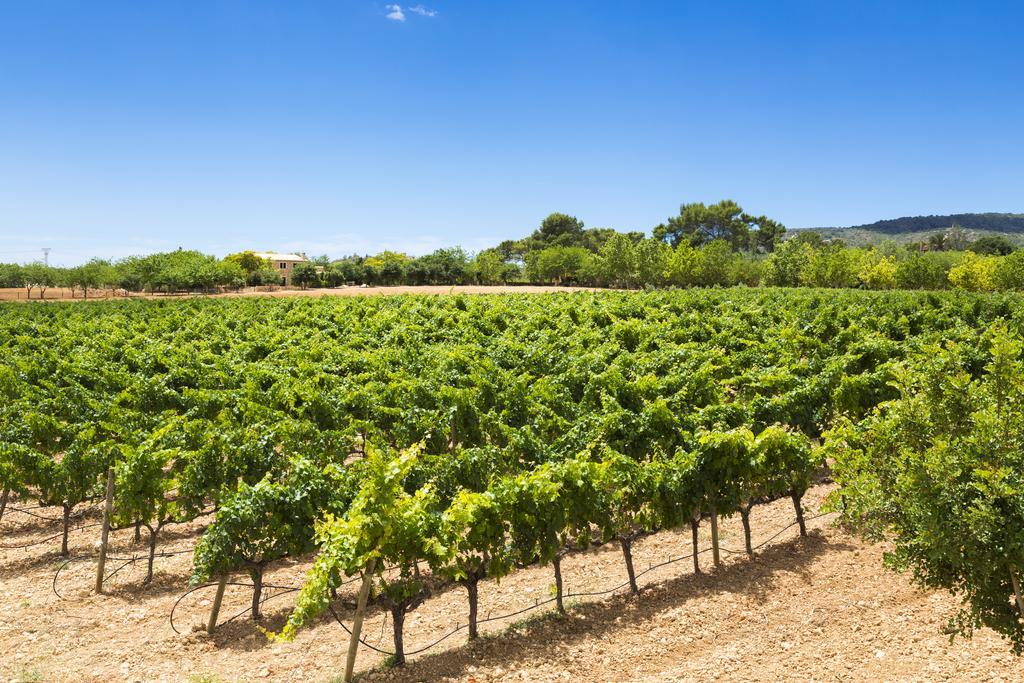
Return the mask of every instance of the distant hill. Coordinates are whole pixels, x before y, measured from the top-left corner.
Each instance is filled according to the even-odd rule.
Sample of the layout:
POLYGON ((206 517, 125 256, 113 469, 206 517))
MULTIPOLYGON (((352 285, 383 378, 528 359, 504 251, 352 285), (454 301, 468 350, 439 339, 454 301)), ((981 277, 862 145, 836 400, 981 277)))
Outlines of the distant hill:
MULTIPOLYGON (((933 233, 946 230, 955 225, 967 230, 973 239, 991 235, 1003 236, 1020 245, 1024 245, 1024 213, 966 213, 960 214, 919 216, 882 220, 873 223, 848 227, 818 227, 801 229, 820 233, 823 238, 842 239, 852 246, 862 246, 888 240, 904 243, 926 240, 933 233)), ((791 236, 798 231, 794 230, 787 236, 791 236)))

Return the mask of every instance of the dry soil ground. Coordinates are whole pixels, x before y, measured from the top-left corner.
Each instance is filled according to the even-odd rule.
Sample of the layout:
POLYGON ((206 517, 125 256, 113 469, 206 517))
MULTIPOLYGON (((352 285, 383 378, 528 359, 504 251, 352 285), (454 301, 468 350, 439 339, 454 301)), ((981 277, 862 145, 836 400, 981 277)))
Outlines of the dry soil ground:
MULTIPOLYGON (((72 300, 71 291, 66 288, 51 287, 47 289, 41 297, 38 289, 33 289, 30 296, 25 288, 0 288, 0 301, 24 301, 28 300, 35 301, 43 300, 48 301, 72 300)), ((93 294, 95 293, 90 292, 89 298, 109 298, 110 292, 93 294)), ((81 294, 76 292, 77 296, 75 300, 81 299, 81 294)))
MULTIPOLYGON (((257 296, 281 297, 358 296, 409 294, 437 294, 530 293, 540 293, 587 290, 592 288, 548 286, 483 286, 479 285, 435 286, 346 287, 323 289, 276 289, 272 290, 247 288, 238 292, 210 295, 145 295, 133 294, 131 298, 151 298, 158 299, 199 297, 231 298, 257 296)), ((74 297, 68 288, 48 288, 41 299, 39 291, 34 289, 30 299, 24 288, 0 288, 0 301, 84 301, 81 291, 76 291, 74 297)), ((89 293, 89 300, 124 299, 119 296, 114 296, 108 291, 89 293)))
MULTIPOLYGON (((828 516, 810 521, 811 535, 802 540, 792 526, 765 545, 753 560, 727 553, 723 567, 712 571, 710 554, 700 556, 706 573, 696 576, 688 559, 650 571, 641 578, 642 594, 634 599, 622 593, 573 599, 568 616, 556 617, 547 606, 516 618, 488 623, 482 640, 467 647, 463 630, 400 669, 365 673, 366 680, 421 681, 616 681, 935 680, 1018 681, 1024 678, 1024 663, 1010 655, 1006 644, 988 630, 951 644, 942 627, 957 605, 948 595, 919 591, 881 566, 883 547, 866 545, 832 526, 828 516)), ((8 511, 0 528, 0 681, 331 681, 343 668, 346 634, 331 617, 324 618, 289 644, 272 643, 244 616, 220 627, 212 637, 197 630, 207 617, 212 590, 195 592, 180 603, 173 631, 167 617, 188 580, 191 548, 200 524, 170 530, 160 550, 186 552, 157 559, 157 577, 150 587, 141 586, 142 566, 128 565, 109 581, 109 595, 91 595, 97 527, 87 527, 72 534, 72 554, 84 556, 53 580, 60 563, 59 538, 20 550, 9 547, 42 540, 56 531, 57 523, 8 511)), ((481 615, 508 613, 549 597, 552 578, 550 567, 534 567, 481 587, 481 615)), ((408 617, 405 641, 410 652, 436 639, 465 618, 465 591, 453 589, 438 594, 408 617)), ((607 546, 567 558, 563 567, 569 592, 595 591, 622 583, 626 573, 617 547, 607 546)), ((641 541, 634 551, 637 569, 688 553, 689 533, 662 532, 641 541)), ((788 500, 754 509, 754 543, 767 539, 793 521, 788 500)), ((372 611, 363 633, 370 643, 390 647, 390 626, 379 611, 372 611)), ((283 594, 265 603, 266 628, 282 625, 295 594, 283 594)), ((274 568, 267 580, 282 586, 299 585, 308 561, 274 568)), ((244 609, 251 594, 244 586, 228 589, 222 620, 244 609)), ((113 554, 119 558, 143 553, 128 530, 113 535, 113 554)), ((738 520, 723 522, 723 544, 732 549, 743 548, 738 520)), ((379 665, 384 656, 362 648, 357 666, 363 672, 379 665)), ((815 511, 827 489, 821 486, 808 493, 807 506, 815 511)), ((95 512, 80 519, 95 524, 95 512)))

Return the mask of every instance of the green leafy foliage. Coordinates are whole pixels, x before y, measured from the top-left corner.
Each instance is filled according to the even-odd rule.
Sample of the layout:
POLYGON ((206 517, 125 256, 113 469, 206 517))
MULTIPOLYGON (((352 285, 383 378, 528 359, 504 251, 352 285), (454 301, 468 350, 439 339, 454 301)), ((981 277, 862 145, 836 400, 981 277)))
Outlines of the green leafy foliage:
MULTIPOLYGON (((993 444, 995 421, 976 418, 989 390, 973 388, 992 360, 998 321, 1019 330, 1022 306, 1015 297, 996 294, 727 289, 721 290, 601 294, 105 302, 56 307, 0 306, 0 332, 11 342, 0 364, 0 483, 6 489, 70 508, 101 494, 106 467, 116 468, 115 523, 148 525, 153 548, 162 527, 216 511, 195 551, 193 582, 245 571, 254 580, 253 616, 258 618, 263 574, 283 559, 316 553, 315 567, 284 635, 289 637, 327 606, 344 577, 355 577, 373 564, 374 599, 392 614, 398 648, 405 616, 445 580, 465 586, 474 616, 477 585, 523 564, 551 563, 560 606, 563 553, 598 542, 618 542, 629 570, 631 542, 651 530, 698 525, 711 516, 740 514, 748 533, 751 506, 788 495, 801 515, 801 498, 827 456, 843 487, 848 518, 873 534, 891 534, 907 453, 941 453, 935 432, 966 453, 981 453, 983 440, 964 437, 975 429, 993 444), (907 402, 895 443, 891 412, 927 389, 927 411, 907 402), (825 449, 811 447, 825 433, 825 449)), ((654 245, 670 265, 681 253, 699 276, 705 257, 736 259, 721 241, 703 247, 654 245)), ((982 506, 972 531, 995 539, 990 509, 982 506)), ((999 501, 1013 500, 1001 475, 982 481, 999 501)), ((978 579, 986 595, 995 595, 996 569, 978 579)), ((1015 406, 1011 384, 1003 405, 1015 406)))
POLYGON ((1024 606, 1019 585, 1024 558, 1024 463, 1021 456, 1024 439, 1024 366, 1019 338, 997 325, 987 340, 983 370, 973 366, 963 349, 953 346, 913 361, 899 374, 900 397, 882 405, 863 423, 842 422, 828 434, 827 447, 835 462, 835 473, 840 485, 833 502, 850 524, 872 536, 892 539, 896 547, 886 560, 894 568, 910 572, 916 582, 925 587, 947 589, 963 598, 963 609, 950 623, 964 635, 983 625, 1007 637, 1018 654, 1024 651, 1024 606))

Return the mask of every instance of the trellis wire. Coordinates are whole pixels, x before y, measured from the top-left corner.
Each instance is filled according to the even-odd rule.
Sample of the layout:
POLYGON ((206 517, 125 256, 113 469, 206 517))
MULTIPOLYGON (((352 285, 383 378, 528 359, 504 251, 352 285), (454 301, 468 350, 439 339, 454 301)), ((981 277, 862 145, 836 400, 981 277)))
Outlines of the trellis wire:
MULTIPOLYGON (((556 601, 556 596, 537 602, 533 605, 508 613, 477 620, 478 625, 496 621, 506 620, 540 608, 556 601)), ((429 644, 405 653, 406 656, 413 656, 430 650, 461 631, 468 629, 469 624, 456 623, 454 627, 429 644)), ((570 593, 563 595, 564 600, 583 597, 595 597, 609 594, 629 586, 629 580, 606 590, 570 593)), ((693 558, 694 552, 655 564, 635 574, 635 580, 659 568, 693 558)), ((278 589, 277 593, 262 598, 260 602, 261 606, 270 599, 301 590, 301 587, 263 584, 264 588, 278 589)), ((209 583, 191 589, 178 598, 169 615, 171 626, 175 633, 180 633, 174 625, 173 615, 178 606, 188 595, 199 590, 216 586, 216 583, 209 583)), ((752 548, 752 550, 760 549, 793 527, 799 524, 799 520, 795 520, 752 548)), ((359 643, 370 650, 386 656, 393 656, 395 652, 379 647, 360 638, 359 643)), ((339 625, 351 636, 351 631, 332 604, 328 604, 328 609, 339 625)), ((226 624, 250 612, 253 608, 249 607, 220 623, 226 624)), ((834 513, 824 512, 805 518, 806 523, 834 513)), ((253 587, 251 582, 228 582, 227 585, 253 587)), ((736 551, 720 546, 720 550, 733 554, 744 555, 746 551, 736 551)), ((362 579, 357 576, 340 583, 339 587, 362 579)), ((709 547, 697 551, 697 556, 709 552, 714 548, 709 547)))
MULTIPOLYGON (((8 546, 0 546, 0 550, 18 550, 36 546, 63 537, 63 530, 53 535, 40 540, 18 545, 8 546)), ((68 528, 68 533, 70 533, 97 526, 101 526, 101 523, 97 522, 68 528)))
MULTIPOLYGON (((57 582, 61 573, 73 563, 80 560, 88 559, 92 559, 94 555, 88 554, 86 555, 78 555, 66 558, 55 571, 51 584, 52 591, 57 598, 63 600, 64 596, 57 590, 57 582)), ((104 577, 104 583, 127 566, 135 564, 139 562, 148 560, 148 553, 144 554, 136 554, 129 558, 127 557, 107 556, 108 560, 123 562, 123 564, 109 574, 104 577)), ((162 552, 154 554, 154 559, 185 554, 191 554, 193 550, 189 550, 162 552)))

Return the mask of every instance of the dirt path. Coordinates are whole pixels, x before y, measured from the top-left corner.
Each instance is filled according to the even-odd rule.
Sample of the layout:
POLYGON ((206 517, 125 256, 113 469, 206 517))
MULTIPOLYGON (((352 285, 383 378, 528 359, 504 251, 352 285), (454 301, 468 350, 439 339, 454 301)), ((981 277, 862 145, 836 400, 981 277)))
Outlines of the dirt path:
MULTIPOLYGON (((422 681, 483 681, 848 680, 1019 680, 1024 666, 992 632, 979 632, 972 641, 957 640, 951 645, 942 629, 956 602, 947 595, 916 591, 905 579, 881 568, 882 547, 866 546, 830 525, 825 516, 810 522, 811 536, 802 540, 791 527, 762 549, 754 560, 727 553, 725 567, 713 571, 709 554, 700 556, 706 573, 694 576, 688 559, 648 572, 639 580, 644 592, 635 600, 621 593, 572 600, 569 616, 558 618, 544 606, 510 629, 511 619, 486 624, 480 642, 467 647, 463 630, 401 669, 368 673, 365 680, 422 681)), ((192 630, 205 621, 213 591, 200 591, 183 600, 175 619, 181 635, 174 633, 167 618, 187 579, 191 560, 187 552, 158 559, 155 584, 141 588, 142 566, 127 566, 110 581, 109 596, 91 596, 92 545, 97 535, 95 526, 72 534, 72 552, 87 556, 61 573, 56 585, 62 599, 50 587, 60 560, 56 541, 21 550, 0 550, 0 680, 91 681, 330 681, 342 671, 347 634, 328 616, 288 644, 272 644, 245 616, 221 626, 213 637, 192 630)), ((553 578, 549 567, 535 567, 481 587, 481 615, 505 613, 548 599, 553 578)), ((465 592, 455 588, 433 598, 406 619, 406 648, 413 651, 466 621, 465 592)), ((618 547, 608 546, 567 558, 563 568, 570 593, 604 589, 625 581, 625 572, 618 547)), ((637 570, 688 553, 689 534, 664 532, 641 541, 634 551, 637 570)), ((9 512, 0 524, 0 545, 9 546, 46 538, 56 525, 9 512)), ((755 543, 791 523, 793 511, 786 500, 755 509, 753 521, 755 543)), ((280 628, 295 594, 284 594, 265 603, 266 628, 280 628)), ((390 624, 374 610, 363 631, 369 642, 390 648, 390 624)), ((307 562, 276 567, 267 580, 278 585, 300 585, 307 562)), ((170 530, 161 551, 188 551, 198 526, 170 530)), ((225 619, 247 607, 249 589, 230 588, 221 617, 225 619)), ((142 552, 127 531, 113 535, 116 558, 142 552)), ((738 520, 723 522, 723 545, 732 549, 743 548, 738 520)), ((384 657, 363 648, 357 666, 363 670, 379 665, 384 657)), ((808 506, 815 509, 826 490, 818 487, 808 495, 808 506)))
MULTIPOLYGON (((371 296, 409 294, 469 294, 532 293, 599 291, 595 288, 529 285, 517 286, 493 285, 452 285, 426 286, 391 286, 363 287, 359 286, 315 289, 277 289, 271 290, 247 288, 238 292, 204 295, 181 294, 177 295, 145 294, 132 294, 129 298, 146 298, 150 299, 213 298, 265 297, 281 298, 335 296, 371 296)), ((0 288, 0 301, 57 301, 76 302, 85 300, 79 290, 73 297, 71 290, 57 287, 47 289, 42 299, 38 291, 34 291, 30 300, 24 288, 0 288)), ((114 296, 108 291, 90 292, 88 300, 125 300, 124 296, 114 296)))
POLYGON ((539 293, 593 291, 607 291, 594 288, 529 285, 515 286, 493 285, 424 285, 419 286, 351 287, 301 290, 291 289, 268 292, 259 291, 255 292, 247 291, 217 295, 223 297, 267 296, 280 297, 311 296, 371 296, 405 294, 489 294, 512 293, 534 294, 539 293))

